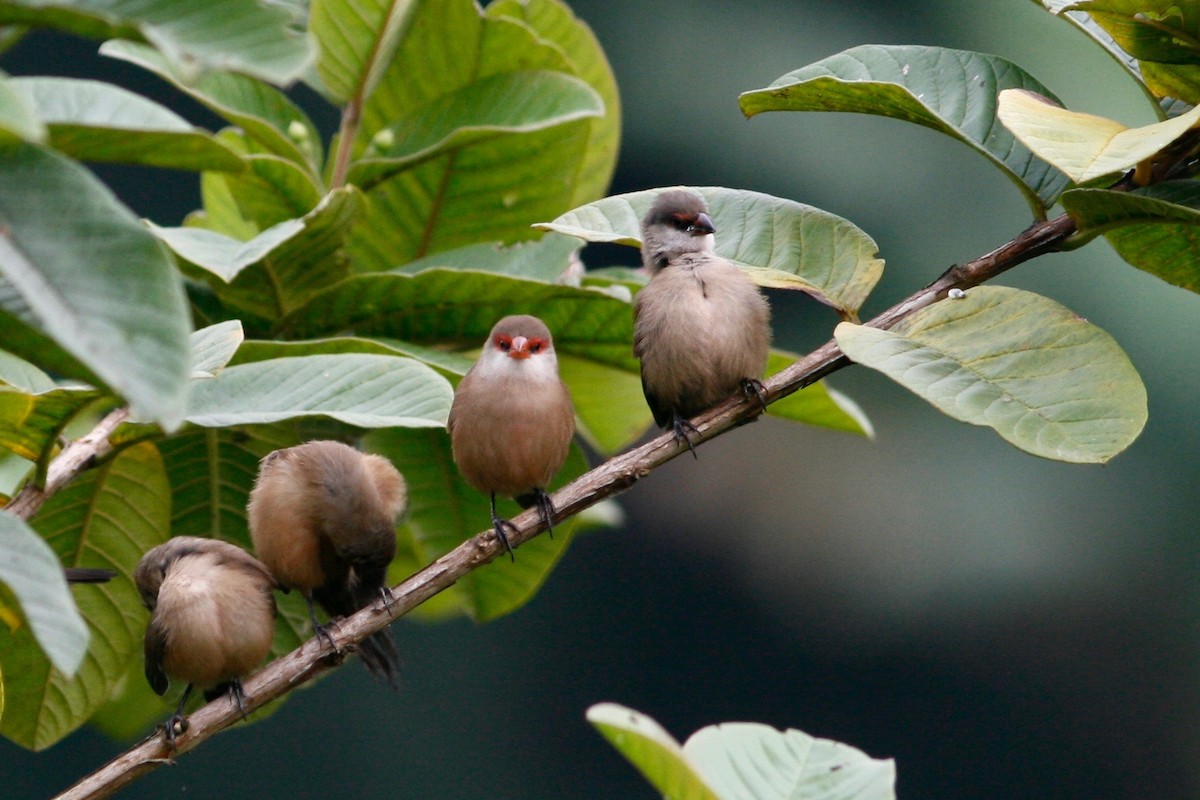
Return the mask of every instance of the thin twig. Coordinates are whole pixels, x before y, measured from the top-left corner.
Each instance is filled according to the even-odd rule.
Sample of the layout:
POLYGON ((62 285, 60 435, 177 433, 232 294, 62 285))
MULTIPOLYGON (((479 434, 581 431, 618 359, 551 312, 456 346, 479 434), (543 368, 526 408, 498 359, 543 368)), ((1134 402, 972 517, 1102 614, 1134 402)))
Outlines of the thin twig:
POLYGON ((86 435, 69 443, 50 464, 44 486, 40 487, 32 482, 26 484, 4 509, 24 520, 30 519, 41 507, 47 498, 53 494, 98 459, 108 454, 112 448, 107 438, 129 415, 128 408, 118 408, 107 415, 86 435))
MULTIPOLYGON (((331 631, 338 648, 347 649, 376 631, 505 552, 491 529, 475 536, 393 588, 390 610, 376 604, 340 621, 331 631)), ((1010 242, 983 257, 951 268, 933 283, 871 320, 868 325, 884 328, 945 297, 951 288, 969 289, 1025 261, 1061 246, 1077 229, 1069 218, 1062 216, 1050 221, 1036 223, 1010 242)), ((554 494, 553 501, 561 520, 625 490, 659 466, 687 450, 671 433, 665 433, 596 467, 554 494)), ((274 661, 245 682, 247 712, 282 696, 337 664, 330 645, 315 637, 294 651, 274 661)), ((58 800, 81 800, 107 797, 148 771, 168 762, 171 755, 158 731, 60 795, 58 800)), ((832 340, 764 382, 765 396, 768 404, 786 396, 851 363, 832 340)), ((239 711, 225 698, 218 698, 190 715, 188 730, 176 738, 176 757, 238 721, 239 711)), ((763 413, 760 403, 737 395, 693 419, 698 434, 695 443, 707 441, 763 413)), ((536 508, 515 516, 508 538, 514 547, 537 535, 545 527, 536 508)))

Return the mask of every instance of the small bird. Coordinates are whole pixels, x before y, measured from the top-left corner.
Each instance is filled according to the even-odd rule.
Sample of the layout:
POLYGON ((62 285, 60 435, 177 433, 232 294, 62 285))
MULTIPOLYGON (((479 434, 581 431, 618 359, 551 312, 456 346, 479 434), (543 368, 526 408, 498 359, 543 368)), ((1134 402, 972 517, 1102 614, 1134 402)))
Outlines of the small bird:
POLYGON ((111 569, 78 567, 65 567, 64 576, 68 583, 86 584, 103 583, 107 582, 117 575, 116 571, 111 569))
POLYGON ((200 687, 208 701, 228 692, 242 715, 245 697, 241 682, 268 654, 275 631, 274 580, 263 565, 238 546, 214 539, 179 536, 148 551, 139 562, 134 578, 142 600, 151 613, 144 640, 145 674, 151 688, 161 696, 167 691, 170 676, 188 684, 164 732, 169 746, 174 747, 177 725, 181 731, 188 727, 182 711, 194 687, 200 687))
MULTIPOLYGON (((397 552, 395 521, 407 508, 407 486, 402 476, 385 457, 361 452, 339 441, 320 440, 274 451, 262 459, 259 474, 250 495, 247 511, 251 536, 256 553, 284 591, 296 589, 305 597, 315 634, 337 648, 326 627, 317 620, 314 601, 332 618, 350 615, 378 599, 390 604, 391 596, 386 580, 387 568, 397 552)), ((359 642, 358 653, 369 671, 395 687, 400 658, 390 631, 384 629, 359 642)))
POLYGON ((634 354, 640 359, 643 390, 658 427, 671 430, 696 456, 689 434, 697 431, 688 419, 738 391, 763 401, 761 378, 765 370, 771 342, 770 309, 765 297, 743 271, 714 253, 714 226, 701 198, 683 189, 661 192, 642 221, 642 260, 651 279, 635 298, 634 354))
POLYGON ((529 315, 507 316, 492 327, 479 358, 458 385, 448 418, 453 459, 468 484, 490 497, 492 525, 498 537, 513 558, 506 530, 516 530, 511 522, 500 518, 496 511, 496 494, 512 497, 525 509, 536 504, 551 535, 555 508, 545 488, 566 459, 574 430, 574 411, 568 390, 558 375, 557 360, 549 328, 539 319, 529 315))

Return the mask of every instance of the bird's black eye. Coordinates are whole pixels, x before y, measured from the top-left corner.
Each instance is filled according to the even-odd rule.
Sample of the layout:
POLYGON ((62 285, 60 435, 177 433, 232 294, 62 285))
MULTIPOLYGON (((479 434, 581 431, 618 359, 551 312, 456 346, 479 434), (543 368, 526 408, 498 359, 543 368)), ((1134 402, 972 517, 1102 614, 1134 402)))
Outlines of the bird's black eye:
POLYGON ((511 338, 507 336, 497 336, 496 345, 502 352, 508 352, 511 348, 511 338))
POLYGON ((695 218, 680 214, 675 214, 670 217, 670 225, 680 231, 688 232, 692 230, 694 226, 695 218))
POLYGON ((543 345, 539 340, 534 340, 529 344, 528 349, 530 352, 535 354, 541 351, 543 345))

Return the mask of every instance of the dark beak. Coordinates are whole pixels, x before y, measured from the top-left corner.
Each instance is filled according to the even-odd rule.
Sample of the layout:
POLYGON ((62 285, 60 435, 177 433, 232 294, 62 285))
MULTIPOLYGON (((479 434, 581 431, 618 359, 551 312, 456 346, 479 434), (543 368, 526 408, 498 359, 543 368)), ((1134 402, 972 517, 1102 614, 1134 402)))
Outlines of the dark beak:
POLYGON ((715 232, 715 228, 710 217, 706 213, 702 212, 697 215, 694 222, 689 226, 688 231, 694 235, 701 236, 713 233, 715 232))

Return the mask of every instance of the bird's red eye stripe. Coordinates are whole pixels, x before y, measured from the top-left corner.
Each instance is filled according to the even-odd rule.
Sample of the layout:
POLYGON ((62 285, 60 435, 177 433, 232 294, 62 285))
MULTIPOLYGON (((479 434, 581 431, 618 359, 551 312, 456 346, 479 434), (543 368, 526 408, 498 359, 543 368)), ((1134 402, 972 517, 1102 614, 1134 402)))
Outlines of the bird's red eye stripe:
POLYGON ((527 348, 531 353, 539 353, 548 346, 548 342, 544 339, 535 337, 530 339, 527 348))
POLYGON ((512 337, 505 334, 498 334, 495 339, 495 346, 503 352, 508 352, 512 346, 512 337))

